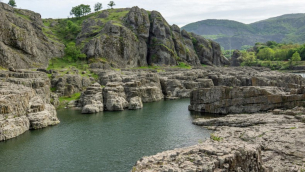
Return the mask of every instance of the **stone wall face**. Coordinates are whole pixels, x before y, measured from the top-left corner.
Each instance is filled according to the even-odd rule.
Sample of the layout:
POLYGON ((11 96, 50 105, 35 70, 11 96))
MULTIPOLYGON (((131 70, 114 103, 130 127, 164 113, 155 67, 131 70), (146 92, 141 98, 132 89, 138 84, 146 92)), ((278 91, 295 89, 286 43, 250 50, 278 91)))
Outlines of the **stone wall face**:
POLYGON ((55 125, 59 123, 55 107, 50 103, 50 82, 46 74, 38 72, 28 72, 20 71, 18 72, 0 72, 0 78, 3 82, 0 82, 0 141, 1 141, 13 138, 21 134, 30 129, 37 129, 46 127, 51 125, 55 125))
MULTIPOLYGON (((239 86, 277 86, 282 88, 278 92, 291 92, 291 94, 297 94, 302 86, 304 80, 301 76, 290 74, 284 74, 261 68, 245 68, 241 67, 237 68, 219 68, 207 67, 206 68, 187 70, 179 69, 165 69, 164 71, 146 70, 138 70, 134 69, 117 71, 109 70, 104 70, 94 69, 93 71, 99 75, 99 79, 98 83, 103 91, 98 91, 104 96, 96 96, 103 100, 97 100, 104 104, 104 110, 118 110, 131 109, 131 103, 137 109, 142 107, 142 103, 158 101, 164 99, 169 99, 188 98, 192 96, 191 92, 200 89, 213 89, 214 86, 228 86, 228 88, 239 86), (114 102, 119 102, 116 106, 114 102)), ((92 96, 90 90, 93 88, 89 87, 88 97, 87 95, 86 97, 87 91, 83 92, 83 97, 96 101, 96 97, 92 96)), ((252 111, 254 112, 259 108, 262 110, 268 109, 267 104, 264 108, 251 106, 252 111)), ((254 95, 248 98, 249 100, 255 98, 258 104, 259 95, 254 95)), ((218 95, 222 93, 221 89, 210 94, 218 95)), ((270 101, 277 101, 277 96, 269 97, 270 101)), ((287 101, 291 103, 285 103, 289 107, 295 105, 293 101, 287 101)), ((261 96, 262 98, 261 103, 268 100, 261 96)), ((84 105, 78 103, 78 107, 84 107, 84 105)), ((282 99, 289 99, 289 95, 282 99)), ((233 97, 237 95, 239 90, 235 94, 233 97)), ((194 93, 194 99, 197 93, 194 93)))
POLYGON ((266 111, 278 108, 293 108, 297 106, 301 106, 305 105, 303 101, 305 99, 304 88, 297 89, 290 92, 286 92, 282 89, 277 87, 258 87, 252 86, 250 87, 216 87, 205 89, 200 89, 196 90, 191 93, 191 105, 189 106, 189 110, 201 112, 221 114, 238 113, 253 113, 262 111, 266 111))

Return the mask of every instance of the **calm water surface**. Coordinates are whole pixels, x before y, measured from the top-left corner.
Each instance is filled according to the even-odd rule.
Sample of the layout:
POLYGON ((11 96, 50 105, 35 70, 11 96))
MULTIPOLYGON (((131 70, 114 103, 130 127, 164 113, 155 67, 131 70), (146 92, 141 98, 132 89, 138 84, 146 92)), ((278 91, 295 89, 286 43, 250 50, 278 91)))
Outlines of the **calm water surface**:
POLYGON ((191 122, 194 117, 188 110, 189 99, 183 99, 172 101, 162 101, 144 104, 144 109, 133 111, 109 112, 104 112, 92 115, 84 115, 75 110, 62 110, 58 111, 58 116, 61 122, 59 125, 39 130, 31 130, 16 138, 4 142, 0 142, 0 172, 23 172, 84 171, 126 172, 130 170, 137 160, 144 156, 152 155, 162 151, 193 145, 204 140, 210 136, 210 131, 194 125, 191 122))

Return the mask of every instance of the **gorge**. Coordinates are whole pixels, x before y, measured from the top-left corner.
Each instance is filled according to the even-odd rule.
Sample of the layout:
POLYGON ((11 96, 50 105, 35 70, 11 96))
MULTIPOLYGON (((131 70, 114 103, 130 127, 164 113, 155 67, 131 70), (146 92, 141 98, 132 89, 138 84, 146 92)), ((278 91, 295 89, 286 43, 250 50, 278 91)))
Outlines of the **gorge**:
POLYGON ((0 135, 0 171, 172 171, 303 171, 305 159, 304 119, 305 79, 299 75, 276 71, 261 67, 230 67, 230 61, 223 56, 218 43, 181 29, 176 25, 169 25, 158 11, 147 11, 138 7, 102 10, 79 18, 65 19, 41 19, 40 14, 27 10, 13 8, 4 3, 0 3, 0 135), (77 56, 70 56, 76 52, 77 56))

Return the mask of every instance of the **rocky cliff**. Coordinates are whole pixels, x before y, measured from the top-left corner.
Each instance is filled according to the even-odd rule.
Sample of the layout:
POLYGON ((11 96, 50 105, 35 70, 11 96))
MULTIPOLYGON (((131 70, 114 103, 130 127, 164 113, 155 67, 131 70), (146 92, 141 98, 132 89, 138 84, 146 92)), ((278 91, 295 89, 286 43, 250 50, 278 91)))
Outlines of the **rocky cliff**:
MULTIPOLYGON (((288 74, 272 71, 266 68, 255 68, 247 67, 227 68, 206 67, 199 69, 186 70, 171 68, 164 68, 163 71, 151 70, 127 69, 119 71, 112 70, 96 69, 92 70, 99 75, 97 82, 86 89, 82 94, 80 100, 73 103, 75 106, 83 108, 83 113, 94 113, 105 110, 109 111, 129 109, 138 109, 143 107, 142 103, 149 102, 158 101, 164 98, 169 99, 188 98, 192 96, 191 92, 200 89, 217 89, 213 86, 226 86, 228 90, 234 87, 243 86, 272 86, 272 88, 278 87, 286 93, 291 93, 291 99, 296 101, 295 97, 300 97, 298 90, 302 88, 305 80, 299 75, 288 74)), ((82 87, 82 83, 90 84, 81 80, 80 76, 78 82, 74 82, 73 77, 63 80, 64 76, 53 80, 60 81, 58 85, 61 86, 59 90, 75 90, 82 87)), ((259 89, 253 92, 259 96, 259 89)), ((266 98, 269 94, 265 90, 266 98)), ((56 94, 62 95, 61 91, 56 94)), ((238 93, 243 91, 242 90, 237 90, 238 93)), ((67 92, 67 96, 72 95, 67 92)), ((269 109, 260 109, 264 111, 269 109)), ((226 101, 230 102, 231 98, 226 101)), ((225 93, 228 91, 222 91, 225 93)), ((263 102, 257 102, 258 104, 263 102)))
POLYGON ((0 79, 2 80, 0 83, 0 141, 10 139, 19 135, 30 129, 37 129, 46 127, 50 125, 55 125, 59 123, 59 122, 55 108, 51 103, 50 92, 50 82, 46 74, 38 72, 18 71, 20 72, 8 72, 2 71, 0 74, 0 79))
POLYGON ((102 61, 108 64, 112 67, 119 68, 130 68, 150 65, 165 66, 174 66, 180 63, 185 63, 194 66, 198 66, 204 64, 221 66, 229 64, 227 59, 222 55, 220 47, 217 43, 199 36, 181 29, 176 25, 169 25, 160 13, 156 11, 147 11, 138 7, 119 9, 111 9, 98 12, 80 18, 56 20, 46 19, 45 24, 49 31, 49 37, 57 37, 57 41, 66 41, 61 38, 66 36, 58 34, 68 21, 73 22, 77 25, 80 25, 80 31, 74 35, 77 47, 92 61, 102 61))
POLYGON ((49 59, 53 57, 62 57, 64 54, 64 45, 48 38, 43 32, 43 23, 40 14, 27 10, 15 9, 4 3, 0 3, 0 66, 6 68, 10 67, 19 68, 40 67, 44 67, 48 66, 49 59))

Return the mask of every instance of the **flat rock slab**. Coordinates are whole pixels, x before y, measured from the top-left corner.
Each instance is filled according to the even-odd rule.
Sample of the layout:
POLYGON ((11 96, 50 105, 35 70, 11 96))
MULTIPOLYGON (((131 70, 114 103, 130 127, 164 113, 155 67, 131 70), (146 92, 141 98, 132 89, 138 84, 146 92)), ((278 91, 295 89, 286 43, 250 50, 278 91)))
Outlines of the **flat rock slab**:
POLYGON ((274 171, 299 171, 305 167, 305 114, 304 108, 296 108, 293 110, 281 111, 282 114, 279 114, 277 109, 274 113, 256 114, 251 114, 229 115, 225 117, 213 119, 198 119, 193 121, 194 124, 208 127, 211 129, 215 130, 214 136, 222 139, 222 141, 233 143, 240 142, 251 144, 259 144, 262 150, 262 161, 265 168, 274 171), (292 112, 298 112, 293 115, 287 115, 284 113, 292 114, 292 112))

